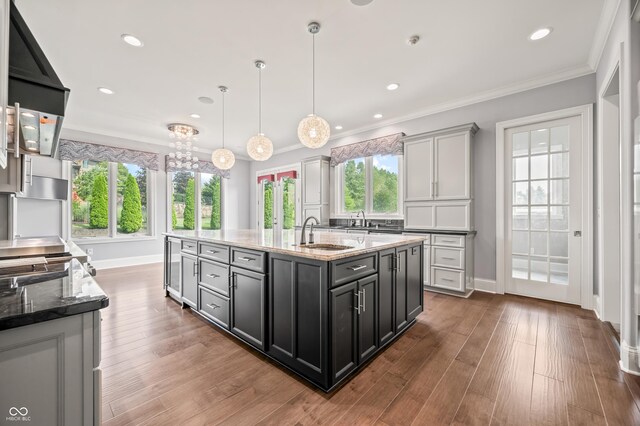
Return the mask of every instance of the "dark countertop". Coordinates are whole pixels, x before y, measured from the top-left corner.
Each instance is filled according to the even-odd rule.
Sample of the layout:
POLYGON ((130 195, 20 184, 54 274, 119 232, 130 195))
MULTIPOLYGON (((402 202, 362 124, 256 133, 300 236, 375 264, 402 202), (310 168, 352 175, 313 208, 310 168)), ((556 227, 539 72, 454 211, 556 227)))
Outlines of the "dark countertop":
MULTIPOLYGON (((325 225, 314 225, 314 229, 321 229, 342 230, 346 231, 350 230, 359 231, 368 231, 372 233, 377 233, 400 234, 405 233, 428 234, 462 235, 474 235, 478 232, 474 231, 444 230, 423 230, 407 228, 404 228, 400 226, 383 226, 376 228, 375 226, 371 227, 336 225, 329 226, 325 225)), ((296 226, 297 231, 301 229, 301 226, 296 226)))
POLYGON ((96 282, 75 258, 70 262, 48 266, 49 271, 31 275, 21 275, 13 277, 0 278, 0 330, 4 330, 97 310, 107 307, 109 303, 108 297, 96 282))

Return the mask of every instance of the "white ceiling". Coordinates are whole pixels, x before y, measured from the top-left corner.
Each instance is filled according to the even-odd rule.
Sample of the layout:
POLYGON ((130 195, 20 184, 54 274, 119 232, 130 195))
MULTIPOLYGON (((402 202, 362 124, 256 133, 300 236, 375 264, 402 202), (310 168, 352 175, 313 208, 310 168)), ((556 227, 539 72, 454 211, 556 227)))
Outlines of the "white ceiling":
POLYGON ((343 125, 343 134, 416 115, 446 104, 515 88, 532 86, 590 72, 589 61, 605 0, 374 0, 369 6, 357 7, 348 0, 169 0, 60 0, 56 1, 16 0, 17 5, 64 84, 72 90, 65 120, 66 128, 161 144, 168 143, 166 125, 171 122, 184 122, 196 125, 201 131, 199 146, 210 151, 221 144, 221 96, 216 86, 227 85, 230 90, 226 97, 226 145, 243 156, 247 139, 257 131, 257 71, 252 62, 261 58, 268 66, 263 72, 263 131, 273 140, 276 150, 298 144, 296 135, 297 123, 311 111, 311 38, 305 26, 314 19, 323 26, 316 38, 317 112, 333 125, 343 125), (551 36, 533 43, 526 36, 541 26, 554 27, 551 36), (135 48, 121 42, 122 33, 132 33, 144 41, 144 48, 135 48), (409 46, 405 40, 414 33, 421 36, 420 44, 409 46), (111 88, 116 94, 107 97, 96 90, 99 85, 111 88), (205 105, 196 100, 200 95, 215 98, 214 105, 205 105), (391 81, 401 85, 394 93, 384 88, 391 81), (380 121, 373 118, 374 112, 385 115, 380 121), (190 113, 200 113, 201 119, 189 118, 190 113))

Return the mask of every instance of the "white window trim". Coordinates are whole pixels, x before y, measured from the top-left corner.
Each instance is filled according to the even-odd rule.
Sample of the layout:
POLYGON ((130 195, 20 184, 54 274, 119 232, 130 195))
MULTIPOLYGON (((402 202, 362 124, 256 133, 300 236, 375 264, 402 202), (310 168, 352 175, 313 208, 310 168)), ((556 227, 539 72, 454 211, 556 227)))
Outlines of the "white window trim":
POLYGON ((496 241, 497 245, 496 260, 496 292, 503 295, 505 291, 506 268, 505 245, 506 232, 505 201, 505 131, 510 128, 559 119, 580 116, 582 121, 583 145, 582 184, 583 188, 582 213, 582 236, 581 305, 583 309, 592 309, 593 301, 593 201, 593 105, 589 104, 580 106, 496 123, 496 241))
MULTIPOLYGON (((403 203, 404 185, 404 174, 403 167, 404 163, 402 155, 397 155, 398 161, 398 201, 397 203, 398 211, 394 213, 373 213, 373 180, 369 178, 372 174, 373 164, 373 156, 365 157, 365 214, 367 219, 386 220, 400 220, 404 219, 403 213, 404 211, 403 203)), ((345 212, 343 209, 344 167, 344 163, 335 166, 334 192, 335 194, 334 200, 335 208, 335 213, 330 217, 341 219, 348 219, 355 216, 358 212, 345 212)))
POLYGON ((92 244, 98 244, 119 242, 142 241, 154 240, 157 238, 155 226, 156 222, 156 210, 155 206, 156 194, 156 172, 147 168, 147 227, 148 233, 145 235, 134 235, 118 234, 116 221, 117 215, 117 203, 112 203, 111 200, 117 200, 117 180, 110 177, 117 176, 117 163, 109 162, 108 167, 109 224, 107 237, 102 236, 98 237, 72 237, 72 223, 71 214, 72 204, 71 200, 73 189, 72 172, 71 174, 72 162, 67 160, 63 160, 63 170, 62 177, 68 181, 68 200, 63 202, 62 208, 66 218, 63 222, 62 231, 64 240, 70 240, 78 244, 85 244, 89 242, 92 244))
MULTIPOLYGON (((194 171, 194 192, 195 202, 194 206, 196 214, 195 215, 195 227, 194 231, 201 231, 201 176, 202 172, 194 171)), ((166 232, 172 232, 172 211, 173 189, 173 182, 174 172, 167 172, 166 199, 166 232)), ((221 177, 220 201, 221 229, 226 229, 226 223, 224 211, 224 197, 226 190, 226 181, 228 180, 221 177)))

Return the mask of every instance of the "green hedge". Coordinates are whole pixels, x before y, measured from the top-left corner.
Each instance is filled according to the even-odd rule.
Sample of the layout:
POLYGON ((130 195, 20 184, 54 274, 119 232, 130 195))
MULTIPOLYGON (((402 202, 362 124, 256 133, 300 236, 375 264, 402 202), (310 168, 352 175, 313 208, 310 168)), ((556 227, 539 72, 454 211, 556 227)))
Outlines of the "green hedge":
POLYGON ((128 175, 125 182, 123 197, 123 207, 120 220, 120 226, 123 233, 133 233, 138 231, 142 227, 143 217, 142 213, 141 196, 136 178, 132 175, 128 175))
POLYGON ((90 223, 89 221, 90 228, 99 229, 104 229, 108 228, 108 191, 107 178, 102 174, 98 174, 94 179, 91 198, 90 215, 90 223))

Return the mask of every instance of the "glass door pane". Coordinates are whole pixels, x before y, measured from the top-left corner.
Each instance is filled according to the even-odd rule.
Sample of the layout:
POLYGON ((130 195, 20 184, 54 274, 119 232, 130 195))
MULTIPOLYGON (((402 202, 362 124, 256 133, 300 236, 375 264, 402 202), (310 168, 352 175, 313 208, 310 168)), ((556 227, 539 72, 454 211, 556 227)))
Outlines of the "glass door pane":
POLYGON ((511 278, 560 285, 568 285, 569 233, 569 188, 570 184, 569 171, 569 124, 564 124, 518 132, 512 135, 511 142, 512 171, 511 176, 512 195, 511 236, 511 278))
POLYGON ((296 179, 289 177, 283 177, 279 183, 282 190, 278 192, 281 196, 280 204, 282 207, 282 229, 285 230, 294 229, 296 221, 296 207, 295 203, 296 197, 296 179))
POLYGON ((263 229, 273 229, 274 221, 274 186, 273 182, 264 180, 266 181, 262 181, 262 190, 263 212, 263 219, 262 221, 263 229))

